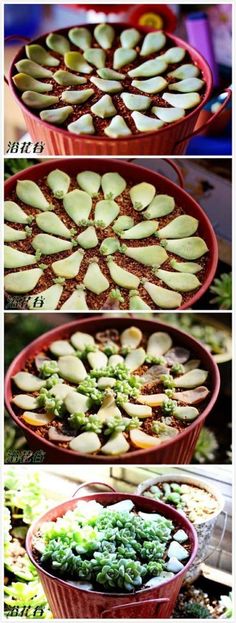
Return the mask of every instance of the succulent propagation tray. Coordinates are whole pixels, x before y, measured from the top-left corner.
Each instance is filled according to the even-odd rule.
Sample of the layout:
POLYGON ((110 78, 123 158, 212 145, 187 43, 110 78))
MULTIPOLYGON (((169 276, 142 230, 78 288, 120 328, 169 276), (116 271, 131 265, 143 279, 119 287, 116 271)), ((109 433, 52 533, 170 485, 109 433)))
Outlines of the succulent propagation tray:
POLYGON ((112 155, 139 154, 164 154, 183 153, 194 128, 200 111, 210 96, 212 83, 211 72, 206 62, 200 54, 185 42, 172 35, 154 31, 141 27, 137 30, 121 24, 111 25, 100 24, 95 26, 66 28, 46 34, 34 41, 28 42, 26 48, 21 48, 14 60, 10 69, 9 84, 23 112, 28 130, 33 139, 39 135, 46 144, 48 154, 112 155))
POLYGON ((46 450, 49 461, 57 458, 75 461, 108 462, 112 458, 114 462, 148 462, 152 458, 158 462, 173 462, 173 455, 175 451, 176 462, 189 462, 198 436, 206 416, 212 410, 219 388, 219 376, 218 369, 212 357, 205 348, 191 337, 172 327, 146 320, 136 319, 134 329, 129 318, 105 318, 100 317, 82 320, 50 331, 36 340, 19 355, 9 368, 6 379, 6 398, 8 410, 18 424, 23 428, 31 446, 35 444, 46 450), (167 420, 163 415, 163 409, 171 414, 167 420), (62 429, 61 416, 65 412, 62 429), (59 438, 62 433, 66 438, 59 438))
POLYGON ((216 238, 209 220, 198 204, 177 185, 153 171, 121 161, 89 160, 89 170, 85 170, 83 161, 70 160, 44 162, 13 176, 5 184, 5 290, 8 297, 14 296, 14 301, 25 308, 33 309, 39 307, 46 310, 59 308, 70 311, 82 311, 90 309, 125 309, 138 310, 186 308, 193 304, 208 288, 216 270, 218 255, 216 238))

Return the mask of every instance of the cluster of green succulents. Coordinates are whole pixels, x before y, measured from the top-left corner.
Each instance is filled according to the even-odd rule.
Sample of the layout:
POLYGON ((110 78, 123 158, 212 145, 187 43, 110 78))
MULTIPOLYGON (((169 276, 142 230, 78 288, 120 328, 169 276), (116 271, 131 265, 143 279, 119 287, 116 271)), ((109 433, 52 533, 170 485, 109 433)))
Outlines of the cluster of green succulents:
MULTIPOLYGON (((127 367, 123 363, 116 366, 107 366, 103 368, 91 370, 83 381, 78 386, 78 392, 83 394, 89 398, 91 408, 101 405, 107 393, 106 389, 98 389, 97 385, 97 381, 103 377, 115 379, 115 383, 112 390, 117 406, 121 406, 131 398, 136 398, 140 391, 141 383, 137 376, 132 375, 127 367)), ((138 417, 127 418, 118 413, 111 417, 104 428, 104 423, 97 414, 92 414, 88 416, 83 412, 75 412, 67 418, 67 423, 74 431, 90 431, 99 434, 103 431, 106 436, 111 434, 130 430, 133 428, 139 428, 140 424, 138 417)), ((59 369, 55 360, 50 361, 45 361, 40 368, 40 376, 46 379, 46 387, 41 387, 37 400, 38 406, 45 408, 46 412, 51 413, 60 418, 66 415, 66 412, 63 400, 55 397, 50 392, 50 387, 61 380, 57 373, 59 369)), ((94 346, 88 345, 83 351, 79 351, 75 354, 81 359, 86 359, 88 352, 95 352, 97 350, 94 346)), ((114 349, 108 346, 109 354, 115 354, 114 349)))
POLYGON ((183 618, 200 619, 211 619, 212 617, 209 609, 205 606, 198 603, 192 602, 190 602, 185 605, 184 610, 182 614, 183 618))
POLYGON ((162 482, 162 489, 157 484, 150 487, 144 494, 146 497, 150 497, 154 499, 163 501, 170 504, 174 506, 178 509, 182 509, 184 506, 182 499, 182 493, 181 484, 172 482, 168 483, 169 482, 162 482))
POLYGON ((183 481, 177 482, 166 479, 168 480, 154 484, 144 491, 144 495, 153 499, 160 500, 176 508, 184 513, 192 523, 196 525, 199 521, 208 520, 213 516, 217 510, 217 502, 216 497, 212 495, 203 487, 194 486, 194 484, 183 481))
POLYGON ((44 548, 40 563, 52 570, 55 574, 68 580, 90 581, 94 587, 127 591, 129 592, 139 588, 152 577, 160 575, 165 565, 164 555, 174 528, 173 522, 161 516, 155 516, 155 520, 147 515, 143 518, 138 514, 125 510, 118 510, 119 503, 106 509, 99 504, 92 502, 79 504, 75 510, 67 512, 64 516, 43 526, 41 530, 41 537, 44 542, 44 548))
MULTIPOLYGON (((198 340, 203 342, 210 350, 215 355, 224 353, 226 349, 226 345, 227 335, 225 331, 217 328, 216 326, 209 324, 205 319, 204 322, 200 321, 196 314, 183 314, 169 313, 164 315, 164 319, 171 324, 179 327, 183 329, 198 340)), ((231 300, 229 292, 224 294, 224 287, 229 289, 232 285, 232 278, 228 275, 226 275, 227 279, 222 279, 222 300, 215 300, 222 309, 231 309, 231 300), (229 304, 227 307, 226 299, 229 298, 229 304), (222 302, 225 297, 225 303, 222 302), (223 286, 224 282, 226 286, 223 286)), ((211 291, 212 289, 216 286, 212 286, 211 291)), ((220 279, 217 280, 219 283, 220 279)))
POLYGON ((127 367, 122 363, 115 366, 109 365, 105 368, 101 369, 95 369, 90 372, 91 377, 98 379, 104 376, 109 377, 115 378, 120 381, 125 380, 123 381, 129 380, 130 374, 130 373, 127 367))
POLYGON ((45 387, 43 387, 40 391, 37 401, 39 407, 44 407, 46 412, 51 413, 52 413, 57 417, 59 417, 65 413, 65 409, 62 400, 58 398, 53 397, 51 393, 50 395, 50 390, 45 387))

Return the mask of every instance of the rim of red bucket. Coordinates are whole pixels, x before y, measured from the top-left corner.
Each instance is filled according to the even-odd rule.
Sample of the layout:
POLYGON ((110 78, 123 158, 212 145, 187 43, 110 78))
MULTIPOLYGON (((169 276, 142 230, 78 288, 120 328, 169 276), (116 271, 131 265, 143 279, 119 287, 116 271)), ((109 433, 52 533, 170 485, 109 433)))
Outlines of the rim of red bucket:
MULTIPOLYGON (((209 402, 201 414, 187 427, 175 437, 151 449, 144 449, 130 450, 130 463, 135 456, 142 460, 142 456, 146 455, 150 456, 150 460, 157 450, 166 449, 168 446, 171 456, 171 448, 178 440, 182 440, 192 432, 199 423, 204 422, 214 405, 216 401, 220 388, 220 375, 218 367, 208 350, 199 342, 193 337, 177 328, 161 322, 153 320, 148 320, 141 318, 115 317, 105 317, 101 314, 100 316, 94 316, 70 322, 50 330, 46 332, 34 340, 19 353, 14 359, 7 371, 5 379, 5 400, 6 408, 16 424, 36 440, 41 443, 41 449, 45 449, 48 453, 55 451, 55 447, 64 457, 68 456, 80 459, 90 459, 92 464, 94 456, 84 453, 79 453, 66 448, 60 448, 50 441, 39 436, 22 421, 15 413, 11 405, 12 392, 11 381, 13 374, 21 369, 22 365, 33 352, 37 353, 37 346, 41 348, 41 342, 51 341, 59 333, 72 333, 74 329, 91 331, 93 333, 96 329, 95 324, 103 322, 108 326, 111 324, 117 326, 121 325, 121 328, 135 324, 148 333, 159 330, 167 331, 182 344, 186 344, 192 348, 193 352, 200 353, 205 362, 207 361, 208 370, 211 374, 212 390, 212 394, 209 402)), ((100 463, 110 464, 113 458, 118 459, 122 465, 122 458, 127 458, 127 454, 123 454, 117 457, 99 455, 99 459, 100 463)))
MULTIPOLYGON (((140 133, 118 138, 118 139, 111 138, 105 135, 98 136, 94 135, 78 135, 63 128, 58 127, 43 120, 29 109, 22 100, 13 82, 12 78, 15 73, 15 63, 21 59, 25 46, 21 46, 14 58, 10 66, 9 73, 9 85, 13 94, 24 113, 28 115, 33 120, 37 119, 41 123, 49 130, 58 133, 62 136, 70 136, 83 141, 90 140, 96 141, 97 140, 109 143, 111 141, 118 140, 120 143, 134 140, 141 139, 147 136, 156 136, 161 134, 166 131, 176 127, 182 124, 188 119, 190 119, 199 112, 207 102, 211 94, 212 90, 213 82, 211 69, 208 63, 197 49, 178 37, 166 31, 163 31, 177 46, 182 47, 188 52, 193 62, 198 64, 206 84, 206 90, 199 105, 184 117, 153 132, 140 132, 140 133)), ((66 34, 71 28, 78 27, 74 25, 49 31, 36 38, 28 41, 27 45, 34 43, 46 38, 51 33, 58 33, 66 34)), ((130 27, 130 23, 114 22, 112 25, 116 28, 130 27)), ((139 26, 139 30, 144 33, 152 32, 156 29, 139 26)), ((97 23, 88 23, 85 27, 93 28, 97 23)))
POLYGON ((197 553, 198 547, 198 539, 196 531, 192 523, 172 507, 159 501, 150 499, 136 493, 108 492, 95 493, 85 496, 76 497, 66 501, 50 509, 33 522, 28 531, 26 537, 26 551, 31 561, 38 570, 52 580, 57 582, 64 587, 71 588, 83 592, 96 595, 104 595, 107 597, 125 597, 128 599, 140 594, 145 594, 155 589, 161 588, 165 584, 173 584, 177 578, 184 576, 191 565, 197 553), (182 570, 175 574, 173 578, 168 579, 161 584, 155 587, 148 587, 132 593, 119 593, 91 590, 75 586, 69 582, 55 576, 46 570, 34 559, 32 548, 32 539, 37 528, 47 520, 47 516, 54 510, 59 511, 55 518, 62 516, 73 506, 74 506, 80 501, 88 501, 93 500, 98 501, 105 498, 111 503, 114 498, 131 499, 138 506, 143 507, 143 499, 147 500, 155 507, 151 510, 158 512, 167 519, 171 519, 177 524, 186 530, 192 546, 191 556, 182 570), (60 516, 60 509, 62 510, 65 506, 69 506, 60 516))
MULTIPOLYGON (((204 281, 199 289, 185 302, 177 310, 188 309, 198 301, 205 293, 208 289, 214 277, 217 268, 218 260, 218 245, 215 233, 212 225, 208 217, 203 209, 197 201, 184 189, 167 177, 157 172, 135 163, 131 163, 124 160, 111 158, 98 158, 94 157, 89 159, 89 167, 101 173, 104 165, 105 170, 108 167, 121 173, 127 178, 127 170, 133 171, 133 178, 136 179, 139 174, 151 178, 153 183, 157 185, 159 180, 166 184, 173 194, 179 193, 183 196, 183 200, 187 205, 191 204, 202 227, 206 232, 206 236, 209 247, 209 257, 207 270, 204 281)), ((39 179, 39 170, 44 175, 50 170, 63 164, 68 172, 68 168, 71 164, 74 166, 83 167, 84 159, 75 157, 71 158, 62 158, 43 161, 40 164, 34 165, 12 176, 4 182, 5 194, 11 191, 18 179, 39 179)), ((90 310, 96 312, 97 310, 90 310)))

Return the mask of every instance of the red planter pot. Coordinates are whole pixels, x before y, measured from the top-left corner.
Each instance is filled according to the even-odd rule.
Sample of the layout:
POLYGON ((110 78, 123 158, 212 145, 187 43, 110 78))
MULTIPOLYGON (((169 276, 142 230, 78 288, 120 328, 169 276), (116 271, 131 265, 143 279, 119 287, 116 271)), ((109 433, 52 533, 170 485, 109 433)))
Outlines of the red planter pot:
POLYGON ((220 377, 218 368, 211 354, 197 341, 189 335, 174 327, 158 322, 141 318, 132 319, 125 317, 92 316, 88 318, 72 322, 56 328, 40 336, 19 353, 10 366, 7 372, 5 382, 5 394, 6 408, 15 422, 23 431, 32 450, 40 449, 46 452, 45 463, 65 463, 110 464, 111 460, 113 464, 155 464, 185 464, 190 463, 199 434, 207 416, 212 410, 218 395, 220 387, 220 377), (133 323, 144 332, 149 334, 156 331, 166 331, 173 337, 173 342, 186 347, 193 353, 196 358, 201 360, 202 365, 209 373, 211 397, 206 407, 196 420, 174 438, 153 449, 136 450, 118 457, 93 456, 86 454, 79 454, 71 450, 56 447, 53 443, 39 436, 24 423, 15 413, 12 407, 12 377, 18 372, 23 369, 28 359, 32 358, 44 348, 47 348, 52 341, 67 338, 77 330, 93 334, 103 330, 115 327, 118 331, 122 331, 133 323))
POLYGON ((32 545, 33 538, 42 524, 47 521, 54 521, 63 515, 69 510, 73 510, 77 503, 77 499, 70 500, 53 508, 33 523, 27 534, 26 543, 27 553, 37 570, 54 618, 78 619, 87 618, 97 619, 112 618, 139 618, 144 619, 151 618, 166 619, 170 617, 172 612, 185 575, 192 563, 196 555, 198 546, 197 535, 191 523, 174 509, 158 501, 154 501, 135 494, 125 494, 124 493, 101 493, 81 497, 80 500, 94 500, 105 505, 109 505, 125 499, 132 499, 137 509, 147 512, 157 512, 176 523, 188 534, 191 547, 191 555, 183 570, 176 574, 173 578, 154 588, 147 588, 133 594, 111 593, 84 590, 71 585, 67 582, 57 578, 42 568, 35 560, 32 545))
MULTIPOLYGON (((153 132, 139 134, 117 139, 113 139, 106 136, 79 136, 57 127, 42 120, 25 106, 13 82, 12 77, 16 72, 15 65, 19 60, 25 57, 24 46, 20 48, 11 65, 9 73, 9 85, 12 93, 22 111, 28 131, 33 141, 42 141, 46 148, 44 154, 49 155, 86 155, 90 156, 99 155, 171 155, 184 153, 197 121, 200 112, 209 99, 212 88, 212 74, 208 64, 198 51, 193 48, 187 43, 172 34, 168 33, 168 37, 174 46, 183 47, 189 54, 193 62, 198 65, 206 84, 205 92, 201 102, 196 108, 182 119, 153 132)), ((36 40, 29 42, 43 45, 46 37, 50 33, 46 33, 36 40)), ((69 27, 54 31, 66 36, 69 27)), ((117 29, 127 28, 127 24, 114 24, 117 29)), ((144 33, 152 31, 139 25, 139 30, 144 33)))
MULTIPOLYGON (((207 273, 204 282, 198 291, 194 293, 189 300, 179 308, 184 309, 191 307, 208 290, 216 271, 218 260, 218 246, 216 236, 213 228, 206 214, 197 202, 182 188, 167 178, 154 171, 121 160, 107 159, 89 159, 89 168, 103 175, 106 171, 115 171, 120 173, 124 178, 129 179, 135 183, 141 179, 152 184, 157 187, 160 193, 172 195, 175 199, 176 203, 182 206, 186 213, 198 219, 199 223, 199 235, 203 237, 207 245, 209 250, 207 266, 207 273)), ((74 158, 72 159, 66 159, 46 161, 22 171, 11 177, 5 183, 5 198, 15 188, 17 180, 29 179, 37 182, 40 178, 48 175, 51 170, 59 167, 70 175, 74 175, 88 166, 84 160, 74 158)), ((176 168, 176 164, 170 161, 170 164, 176 168)), ((180 181, 182 175, 179 173, 180 181)))

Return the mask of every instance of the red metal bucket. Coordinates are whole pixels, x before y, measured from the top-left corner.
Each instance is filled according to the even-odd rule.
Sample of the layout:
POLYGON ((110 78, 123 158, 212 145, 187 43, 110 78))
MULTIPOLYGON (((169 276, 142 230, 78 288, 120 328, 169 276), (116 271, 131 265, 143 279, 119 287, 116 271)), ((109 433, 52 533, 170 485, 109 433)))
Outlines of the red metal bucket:
MULTIPOLYGON (((200 206, 183 188, 156 172, 122 160, 106 159, 89 159, 89 166, 90 169, 102 174, 108 171, 115 171, 120 173, 125 179, 129 179, 135 183, 142 180, 150 183, 157 187, 159 193, 169 194, 174 197, 176 204, 181 205, 186 213, 198 219, 199 223, 199 235, 203 237, 209 250, 207 264, 207 271, 205 279, 199 290, 192 295, 190 299, 179 308, 184 309, 191 307, 208 289, 214 277, 218 261, 218 246, 216 236, 213 228, 205 212, 200 206)), ((24 170, 9 178, 5 183, 5 198, 14 189, 18 180, 29 179, 37 182, 41 178, 49 174, 50 171, 58 167, 70 175, 77 175, 78 172, 84 170, 86 165, 83 159, 77 159, 66 159, 46 161, 24 170)), ((174 167, 179 176, 180 184, 182 184, 182 176, 176 164, 168 160, 169 164, 174 167)))
POLYGON ((134 503, 136 508, 145 512, 157 512, 174 522, 188 534, 191 550, 190 558, 184 568, 171 579, 166 581, 160 586, 140 590, 133 594, 121 593, 110 593, 94 591, 90 591, 76 587, 54 576, 42 568, 35 559, 32 547, 32 539, 42 524, 47 521, 54 521, 63 515, 69 510, 73 510, 77 503, 77 499, 72 499, 50 510, 32 524, 27 534, 26 543, 27 553, 37 570, 54 618, 64 618, 68 619, 87 618, 97 619, 104 618, 140 618, 144 619, 151 618, 166 619, 170 617, 172 612, 185 575, 196 555, 198 546, 197 536, 195 530, 189 521, 174 509, 158 501, 154 501, 138 495, 113 492, 114 493, 99 493, 79 498, 86 501, 93 500, 105 505, 109 505, 125 499, 131 499, 134 503))
MULTIPOLYGON (((13 95, 21 109, 24 117, 27 129, 33 141, 42 141, 45 145, 45 155, 86 155, 90 156, 107 155, 171 155, 184 153, 197 121, 200 112, 209 99, 212 88, 212 77, 210 67, 200 53, 183 40, 167 32, 168 39, 176 46, 183 47, 189 54, 193 63, 198 65, 206 84, 206 90, 201 102, 196 108, 182 119, 153 132, 143 133, 117 139, 113 139, 106 136, 78 136, 65 130, 43 121, 25 106, 13 82, 12 77, 15 73, 15 63, 25 57, 24 47, 20 48, 11 65, 9 73, 9 85, 13 95)), ((50 33, 46 33, 36 40, 29 42, 44 45, 45 38, 50 33)), ((54 31, 63 35, 67 35, 69 27, 54 31)), ((114 24, 117 30, 127 27, 127 24, 114 24)), ((144 33, 154 30, 139 26, 139 30, 144 33)), ((91 29, 94 25, 86 26, 91 29)))
POLYGON ((91 316, 88 318, 63 325, 52 330, 40 336, 19 353, 10 366, 7 372, 5 382, 5 396, 6 408, 16 423, 23 430, 32 450, 40 449, 46 452, 45 463, 65 463, 110 464, 111 457, 88 455, 57 447, 49 441, 39 436, 18 418, 12 407, 12 377, 19 371, 23 369, 27 360, 32 358, 44 348, 47 348, 52 341, 67 338, 75 331, 82 331, 93 334, 104 329, 116 328, 119 332, 134 324, 148 334, 157 331, 166 331, 173 337, 173 342, 186 347, 193 353, 196 358, 201 360, 203 368, 209 371, 209 375, 211 394, 210 400, 206 407, 196 420, 174 438, 153 449, 135 450, 118 457, 112 457, 112 464, 123 464, 127 463, 134 464, 179 464, 190 463, 199 434, 207 416, 212 410, 218 395, 220 386, 220 377, 218 367, 208 350, 199 342, 189 335, 172 326, 157 321, 140 318, 131 319, 126 317, 91 316))

